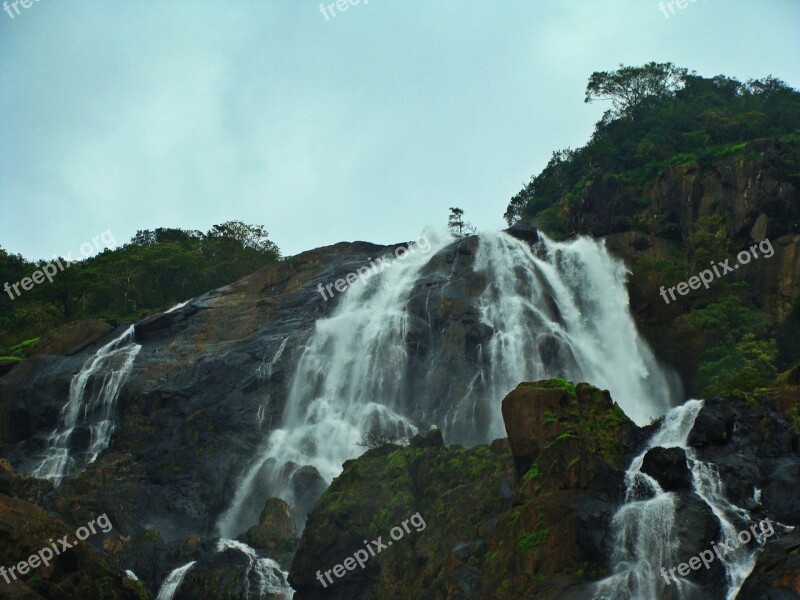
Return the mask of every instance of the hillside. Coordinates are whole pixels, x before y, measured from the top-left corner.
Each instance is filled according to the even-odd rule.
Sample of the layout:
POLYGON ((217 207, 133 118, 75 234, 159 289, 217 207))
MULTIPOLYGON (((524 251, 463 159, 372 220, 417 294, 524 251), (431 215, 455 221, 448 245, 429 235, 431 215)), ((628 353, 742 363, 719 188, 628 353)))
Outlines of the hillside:
POLYGON ((557 239, 579 234, 605 238, 609 247, 625 260, 631 271, 630 288, 632 306, 637 322, 662 357, 679 369, 690 393, 745 393, 772 382, 776 373, 800 362, 800 93, 773 77, 743 83, 723 76, 706 79, 670 65, 651 63, 640 68, 624 67, 612 73, 594 73, 587 87, 587 101, 612 100, 614 108, 606 112, 586 147, 555 152, 547 166, 512 199, 506 213, 507 221, 534 224, 557 239), (713 263, 736 262, 737 254, 764 240, 773 249, 708 285, 674 301, 660 291, 687 280, 713 263))

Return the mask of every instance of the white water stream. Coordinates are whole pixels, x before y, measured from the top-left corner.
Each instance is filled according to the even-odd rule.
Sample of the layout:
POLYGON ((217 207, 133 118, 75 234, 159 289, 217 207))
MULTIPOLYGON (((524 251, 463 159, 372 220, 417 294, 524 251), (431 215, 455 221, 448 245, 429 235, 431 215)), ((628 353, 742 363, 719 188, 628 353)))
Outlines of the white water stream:
MULTIPOLYGON (((406 336, 409 330, 408 300, 429 260, 455 240, 448 234, 427 230, 430 250, 411 252, 382 273, 348 288, 331 317, 319 320, 302 353, 289 386, 282 427, 274 430, 240 478, 232 503, 217 524, 222 537, 234 537, 254 522, 268 495, 280 496, 294 506, 293 490, 285 482, 300 467, 311 464, 328 483, 340 473, 343 462, 365 451, 358 445, 365 431, 376 425, 397 438, 407 438, 432 425, 440 427, 450 443, 486 442, 505 435, 500 409, 501 399, 520 382, 558 376, 607 388, 626 413, 640 425, 665 413, 672 400, 674 385, 638 335, 628 307, 625 265, 610 256, 602 243, 586 238, 563 244, 543 239, 536 254, 527 244, 504 233, 481 233, 473 276, 489 283, 479 299, 481 322, 493 332, 478 361, 458 365, 471 373, 464 397, 447 399, 451 408, 425 422, 413 422, 410 413, 437 415, 436 398, 411 397, 407 378, 409 358, 406 336)), ((453 277, 454 262, 445 288, 453 277)), ((426 388, 425 378, 415 385, 426 388)))
POLYGON ((172 600, 186 575, 196 563, 196 561, 192 561, 184 565, 173 570, 164 581, 159 590, 156 600, 172 600))
MULTIPOLYGON (((626 499, 613 518, 612 526, 614 533, 612 564, 613 575, 596 584, 594 599, 635 600, 704 600, 698 587, 686 578, 663 576, 662 568, 668 571, 680 563, 678 555, 680 541, 675 534, 675 494, 664 491, 656 480, 641 471, 645 455, 651 448, 680 448, 684 450, 692 477, 694 491, 708 505, 720 523, 720 540, 736 540, 738 531, 733 522, 750 524, 752 519, 747 511, 730 503, 726 498, 717 468, 712 464, 700 461, 687 441, 704 402, 697 400, 691 400, 669 412, 661 426, 631 463, 626 473, 626 499)), ((759 548, 736 544, 729 553, 721 553, 713 558, 724 564, 728 584, 727 600, 735 599, 744 581, 753 569, 759 548)), ((763 543, 763 536, 757 540, 763 543)))
POLYGON ((136 356, 142 347, 134 342, 134 326, 130 326, 123 334, 101 348, 85 362, 80 371, 72 378, 67 402, 61 410, 57 426, 50 435, 45 456, 33 472, 33 476, 48 479, 58 486, 65 477, 74 475, 96 460, 99 454, 107 448, 115 427, 116 416, 116 402, 120 391, 130 375, 136 356))

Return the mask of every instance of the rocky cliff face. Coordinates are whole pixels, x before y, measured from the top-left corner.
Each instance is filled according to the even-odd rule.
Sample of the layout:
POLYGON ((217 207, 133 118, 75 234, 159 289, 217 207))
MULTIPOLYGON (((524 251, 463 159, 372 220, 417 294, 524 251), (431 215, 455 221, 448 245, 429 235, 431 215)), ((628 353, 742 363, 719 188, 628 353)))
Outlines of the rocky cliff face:
MULTIPOLYGON (((640 430, 623 416, 607 394, 588 385, 554 380, 519 385, 502 403, 509 438, 468 450, 444 446, 437 432, 415 439, 409 447, 385 446, 348 463, 312 512, 289 576, 300 600, 319 598, 491 598, 592 599, 595 582, 610 573, 609 557, 613 554, 612 517, 624 500, 624 469, 658 424, 640 430), (398 539, 360 568, 342 570, 343 576, 325 580, 323 574, 378 535, 388 540, 390 530, 415 511, 425 517, 426 528, 398 539)), ((717 461, 728 499, 748 510, 753 523, 769 517, 776 525, 776 535, 768 540, 752 575, 738 597, 743 600, 797 598, 796 536, 786 528, 800 523, 797 489, 800 482, 800 449, 797 431, 768 396, 750 403, 728 399, 707 399, 689 437, 700 459, 717 461)), ((703 500, 692 490, 685 453, 656 447, 647 453, 644 470, 675 494, 679 562, 689 561, 718 540, 720 526, 703 500)), ((719 561, 709 569, 692 572, 690 578, 701 598, 723 599, 727 591, 725 570, 719 561)), ((783 391, 800 400, 800 389, 783 391)))
MULTIPOLYGON (((342 298, 341 293, 326 302, 317 287, 342 279, 374 259, 408 245, 384 246, 355 242, 307 252, 200 297, 179 308, 140 320, 135 327, 135 343, 142 346, 114 404, 114 430, 108 448, 82 472, 40 495, 39 504, 73 524, 106 511, 116 527, 101 549, 140 577, 153 593, 173 568, 192 560, 204 561, 218 555, 214 547, 218 521, 230 504, 238 483, 270 433, 283 421, 290 378, 318 319, 330 315, 342 298)), ((473 275, 477 237, 451 243, 432 258, 411 291, 405 343, 409 353, 408 382, 427 382, 405 390, 408 413, 413 419, 442 419, 453 411, 470 383, 466 376, 455 377, 440 365, 459 366, 479 359, 479 347, 492 332, 479 324, 477 298, 488 282, 473 275), (421 404, 411 401, 424 393, 436 414, 426 416, 421 404)), ((18 363, 0 378, 0 450, 17 471, 30 473, 42 458, 70 392, 72 380, 100 349, 126 329, 96 322, 70 325, 41 347, 47 352, 18 363)), ((299 511, 310 509, 326 485, 312 466, 291 471, 291 485, 299 511)), ((241 539, 283 562, 289 549, 255 530, 241 539)), ((238 534, 255 525, 269 493, 257 484, 252 494, 255 513, 238 534)), ((103 372, 89 378, 88 387, 95 391, 108 383, 103 372)), ((72 435, 78 439, 88 438, 90 431, 81 424, 72 435)), ((486 431, 486 420, 477 414, 473 421, 486 431)), ((187 584, 198 575, 189 572, 187 584)))
MULTIPOLYGON (((800 164, 784 164, 779 142, 762 140, 747 144, 745 157, 726 157, 711 165, 674 164, 640 190, 642 208, 637 216, 639 224, 634 233, 623 233, 613 226, 605 209, 615 196, 637 194, 622 184, 603 183, 600 187, 588 187, 571 213, 573 226, 579 231, 609 237, 609 244, 624 256, 628 264, 633 264, 643 255, 655 259, 666 257, 670 251, 678 250, 692 234, 699 218, 718 217, 724 225, 725 232, 737 249, 744 249, 756 241, 770 239, 775 249, 775 256, 767 260, 753 261, 731 276, 738 281, 750 283, 758 292, 760 303, 776 321, 790 314, 794 301, 800 294, 800 164)), ((642 303, 656 298, 640 298, 642 303)))
MULTIPOLYGON (((632 309, 638 324, 659 355, 679 369, 685 383, 691 383, 699 358, 693 357, 686 363, 684 331, 676 326, 676 320, 693 308, 715 300, 721 282, 713 281, 711 291, 701 290, 668 305, 660 295, 660 286, 673 286, 706 268, 708 259, 736 261, 737 253, 767 238, 774 249, 774 256, 751 261, 723 278, 738 285, 726 292, 741 299, 745 306, 762 314, 769 325, 775 328, 791 319, 797 329, 797 300, 800 296, 800 170, 796 153, 786 151, 781 142, 766 139, 750 142, 736 152, 707 164, 691 160, 677 161, 643 184, 612 178, 592 179, 568 210, 567 220, 572 231, 604 238, 612 253, 623 258, 632 272, 629 286, 632 309), (716 249, 700 263, 692 265, 688 258, 693 252, 692 237, 713 221, 715 230, 709 232, 703 246, 716 236, 722 236, 728 249, 716 249)), ((779 344, 795 346, 794 342, 781 340, 779 344)))
MULTIPOLYGON (((255 471, 249 498, 254 510, 227 540, 221 539, 218 525, 252 463, 285 420, 290 387, 300 358, 314 337, 316 320, 332 315, 343 296, 324 301, 318 289, 401 247, 354 243, 308 252, 135 324, 133 342, 141 347, 113 405, 113 435, 96 460, 56 487, 9 472, 9 482, 0 492, 10 508, 4 543, 27 526, 34 505, 73 529, 105 512, 115 526, 110 533, 86 541, 86 559, 114 572, 109 587, 127 590, 132 584, 118 570, 131 568, 143 582, 130 593, 155 593, 173 569, 191 564, 176 597, 280 597, 285 584, 274 560, 287 567, 300 543, 290 579, 301 595, 339 594, 336 586, 321 589, 315 572, 418 512, 432 532, 408 532, 408 547, 396 541, 397 558, 386 552, 337 588, 389 598, 423 587, 436 597, 477 597, 496 589, 500 599, 522 593, 575 598, 609 570, 609 520, 623 498, 622 480, 625 463, 647 432, 638 431, 602 391, 561 382, 523 386, 506 399, 503 412, 510 441, 472 447, 445 446, 437 434, 421 435, 411 446, 376 449, 349 463, 314 511, 299 542, 296 527, 323 492, 326 482, 312 464, 286 464, 280 474, 294 502, 294 514, 263 484, 272 462, 255 471)), ((471 446, 496 430, 491 405, 472 398, 525 372, 586 370, 616 386, 628 371, 610 371, 615 364, 643 366, 648 375, 626 388, 639 403, 666 397, 667 379, 634 335, 617 272, 604 261, 583 265, 577 252, 554 251, 548 263, 525 248, 513 248, 527 263, 509 260, 491 271, 477 236, 444 243, 414 276, 403 310, 400 344, 389 349, 407 360, 393 377, 404 383, 393 407, 418 424, 440 423, 445 434, 471 446), (520 311, 511 336, 490 326, 482 294, 506 272, 508 288, 519 283, 524 293, 509 298, 496 291, 490 307, 520 311), (615 286, 622 292, 600 300, 581 297, 582 287, 615 286), (591 326, 615 309, 619 317, 604 337, 591 326), (560 267, 577 276, 574 290, 556 277, 560 267), (600 285, 588 276, 609 269, 600 285), (499 339, 495 358, 487 350, 499 339)), ((126 329, 122 325, 93 322, 72 325, 39 347, 48 351, 20 362, 0 376, 0 451, 17 473, 30 473, 43 458, 77 373, 85 373, 94 355, 126 329)), ((774 463, 786 444, 773 449, 762 444, 747 467, 772 503, 793 480, 792 456, 774 463), (770 489, 766 481, 779 471, 778 485, 770 489)), ((670 471, 665 481, 681 482, 680 457, 654 457, 652 472, 670 471)), ((695 547, 713 534, 698 516, 684 520, 697 534, 695 547)), ((108 384, 107 373, 94 373, 86 385, 94 393, 108 384)), ((58 584, 62 571, 37 573, 48 586, 58 584)), ((84 443, 94 432, 81 423, 72 434, 84 443)), ((324 368, 305 383, 317 392, 326 373, 324 368)), ((335 433, 330 429, 322 440, 308 438, 306 446, 325 446, 335 433)), ((795 387, 771 400, 785 408, 795 387)), ((720 462, 733 473, 738 464, 721 452, 720 462)), ((518 238, 536 242, 535 231, 516 231, 518 238)), ((82 583, 63 597, 84 597, 82 583)), ((357 360, 366 347, 343 348, 357 360)), ((784 503, 781 514, 794 518, 793 503, 784 503)), ((498 237, 493 243, 507 249, 513 240, 498 237)), ((774 558, 762 576, 768 582, 775 568, 774 558)), ((708 450, 731 441, 715 437, 708 450)), ((737 489, 741 499, 753 491, 745 485, 737 489)), ((36 593, 52 597, 46 586, 36 593)))
MULTIPOLYGON (((191 539, 215 535, 215 521, 226 508, 239 477, 266 435, 281 419, 289 372, 316 319, 332 311, 336 301, 325 302, 314 287, 344 277, 367 259, 395 249, 356 242, 308 252, 201 297, 179 309, 142 320, 136 327, 136 341, 142 345, 132 372, 117 401, 116 429, 109 449, 76 478, 68 480, 55 491, 42 492, 39 504, 68 522, 76 524, 107 511, 115 527, 101 548, 127 569, 133 569, 154 593, 171 569, 190 557, 214 551, 191 539)), ((48 349, 50 354, 36 355, 18 364, 0 379, 0 449, 15 469, 29 473, 41 458, 69 393, 71 380, 96 351, 123 331, 98 322, 68 327, 48 349)), ((312 504, 322 490, 310 483, 312 504)))

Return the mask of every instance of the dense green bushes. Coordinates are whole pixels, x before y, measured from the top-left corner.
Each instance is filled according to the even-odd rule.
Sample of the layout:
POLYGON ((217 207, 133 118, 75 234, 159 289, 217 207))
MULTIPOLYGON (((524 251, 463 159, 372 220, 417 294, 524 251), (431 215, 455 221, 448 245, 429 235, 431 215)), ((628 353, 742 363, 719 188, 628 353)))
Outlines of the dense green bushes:
MULTIPOLYGON (((208 232, 163 228, 138 232, 130 242, 116 249, 108 249, 93 257, 77 262, 56 275, 52 283, 43 283, 13 299, 7 294, 0 295, 0 355, 21 356, 26 349, 14 346, 59 325, 79 319, 94 318, 127 321, 232 282, 247 274, 277 261, 281 254, 263 227, 232 221, 214 227, 208 232)), ((12 255, 0 248, 0 285, 19 281, 45 262, 33 263, 18 255, 12 255)))
POLYGON ((605 113, 585 147, 555 151, 547 165, 511 201, 504 217, 511 224, 523 220, 559 240, 575 234, 605 235, 617 232, 639 232, 670 242, 655 253, 631 256, 631 296, 641 313, 639 321, 668 361, 678 365, 692 396, 748 391, 772 383, 777 372, 800 361, 800 299, 792 314, 782 322, 764 309, 764 290, 723 279, 715 281, 713 289, 668 307, 658 300, 659 287, 686 280, 711 262, 734 256, 739 249, 730 238, 723 215, 705 216, 681 223, 679 211, 660 211, 651 205, 667 185, 681 185, 683 171, 719 169, 731 159, 757 159, 756 149, 769 147, 770 167, 780 172, 780 179, 800 188, 800 93, 774 77, 744 83, 724 76, 705 78, 668 64, 651 63, 640 67, 622 67, 616 71, 594 73, 588 83, 586 101, 612 100, 612 109, 605 113))
MULTIPOLYGON (((573 203, 593 181, 612 178, 628 187, 627 193, 635 203, 637 189, 675 164, 708 166, 725 157, 748 155, 747 142, 763 138, 779 139, 785 149, 788 167, 796 163, 788 157, 796 157, 800 149, 800 93, 774 77, 744 83, 722 76, 704 78, 667 64, 659 65, 653 63, 638 68, 624 67, 614 73, 596 73, 591 76, 586 100, 615 99, 615 108, 606 112, 586 146, 575 150, 568 149, 554 152, 546 167, 512 198, 504 217, 510 225, 521 219, 540 227, 546 232, 556 236, 574 233, 567 222, 564 208, 573 203), (670 79, 663 85, 649 85, 640 93, 623 102, 616 101, 613 91, 598 96, 597 89, 618 89, 627 82, 630 87, 640 86, 640 80, 653 81, 660 77, 670 79), (602 87, 603 82, 615 84, 602 87)), ((621 203, 612 206, 619 231, 631 229, 631 207, 621 203)))

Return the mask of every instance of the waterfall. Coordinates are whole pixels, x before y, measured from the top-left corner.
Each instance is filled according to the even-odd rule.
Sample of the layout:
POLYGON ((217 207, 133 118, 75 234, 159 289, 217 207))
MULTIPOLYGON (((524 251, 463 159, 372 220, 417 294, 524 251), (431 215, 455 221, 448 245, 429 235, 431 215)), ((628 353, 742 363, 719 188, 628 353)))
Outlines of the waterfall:
POLYGON ((173 570, 164 581, 158 592, 156 600, 172 600, 181 584, 185 576, 188 572, 196 563, 196 561, 193 561, 173 570))
MULTIPOLYGON (((656 447, 670 448, 675 447, 686 449, 688 437, 694 425, 695 420, 702 406, 702 402, 693 400, 670 411, 662 424, 643 449, 632 461, 625 475, 626 491, 625 502, 613 517, 612 526, 614 537, 612 558, 613 575, 597 584, 595 599, 599 600, 605 597, 617 600, 657 600, 663 598, 674 598, 671 594, 667 596, 668 585, 660 575, 660 568, 677 565, 678 541, 673 532, 675 513, 675 495, 670 492, 664 492, 656 480, 640 471, 645 456, 650 449, 656 447)), ((680 578, 677 583, 672 582, 679 599, 691 598, 694 585, 680 578)))
MULTIPOLYGON (((295 506, 292 486, 287 483, 297 469, 311 464, 327 483, 340 473, 344 461, 358 456, 364 449, 358 445, 367 429, 378 426, 397 439, 405 439, 435 424, 450 442, 466 444, 484 443, 505 435, 500 408, 501 399, 520 382, 556 376, 593 383, 609 390, 628 416, 638 423, 646 423, 666 412, 676 395, 672 378, 662 370, 638 334, 628 308, 625 265, 608 254, 603 243, 585 238, 562 244, 543 237, 536 249, 505 233, 481 233, 472 265, 458 263, 460 248, 476 240, 454 240, 449 234, 426 230, 428 252, 416 245, 386 271, 349 287, 330 317, 318 320, 293 372, 281 428, 274 430, 241 476, 232 503, 217 523, 221 536, 234 537, 254 522, 267 496, 280 496, 295 506), (442 365, 435 348, 434 299, 445 305, 445 299, 461 293, 457 285, 466 280, 482 327, 492 336, 477 348, 476 357, 459 357, 455 363, 442 365), (414 361, 410 361, 409 333, 428 337, 418 344, 414 361), (421 306, 426 313, 410 315, 410 303, 421 306)), ((298 515, 300 529, 306 515, 298 515)))
POLYGON ((332 317, 318 320, 313 334, 300 358, 290 385, 282 428, 273 431, 261 450, 240 481, 231 506, 220 518, 218 528, 223 537, 234 537, 255 521, 266 497, 254 498, 258 480, 265 480, 274 495, 282 495, 293 505, 291 491, 284 488, 285 468, 296 469, 305 465, 313 465, 328 483, 340 473, 343 461, 360 454, 358 445, 364 431, 374 425, 388 428, 399 437, 409 437, 417 432, 416 427, 396 410, 404 388, 407 356, 404 340, 407 327, 406 303, 419 272, 436 252, 453 241, 451 235, 430 233, 431 246, 428 252, 410 252, 384 272, 348 289, 332 317))
POLYGON ((243 553, 248 559, 249 563, 244 575, 245 587, 244 598, 251 598, 250 581, 251 572, 255 572, 258 587, 256 592, 259 599, 265 598, 267 594, 279 600, 291 600, 294 593, 287 580, 288 573, 282 571, 279 564, 270 558, 260 558, 254 549, 242 542, 223 538, 218 541, 217 552, 223 552, 230 549, 243 553))
MULTIPOLYGON (((692 447, 686 449, 687 460, 692 474, 694 491, 711 507, 713 513, 720 523, 721 539, 736 539, 742 523, 751 523, 751 518, 748 511, 729 502, 725 496, 722 482, 716 465, 698 460, 692 447), (733 523, 739 523, 738 527, 733 523)), ((754 568, 760 548, 754 550, 746 546, 737 544, 730 553, 723 555, 722 561, 725 566, 728 586, 727 600, 734 600, 743 584, 754 568)), ((755 538, 759 546, 764 544, 763 536, 755 538)))
POLYGON ((131 373, 135 358, 142 347, 134 342, 134 326, 132 325, 121 335, 98 350, 71 380, 68 399, 61 411, 58 422, 49 439, 45 457, 33 472, 34 476, 47 479, 58 485, 64 478, 75 474, 94 461, 103 450, 107 448, 115 427, 115 408, 119 392, 131 373))
MULTIPOLYGON (((268 363, 266 354, 260 366, 256 369, 255 374, 260 382, 270 381, 272 377, 275 366, 282 356, 286 348, 290 336, 286 336, 282 341, 274 355, 268 363)), ((256 416, 256 421, 260 427, 263 425, 265 417, 266 407, 269 403, 271 399, 272 390, 270 390, 263 402, 258 408, 256 416)))
MULTIPOLYGON (((229 550, 241 552, 248 560, 248 565, 244 573, 244 593, 243 598, 251 598, 281 600, 291 600, 294 593, 287 580, 288 573, 282 571, 279 564, 270 558, 261 558, 253 548, 242 542, 235 540, 222 538, 218 540, 216 550, 219 554, 229 550), (251 574, 255 575, 256 589, 251 589, 251 574)), ((193 561, 173 570, 164 581, 159 590, 156 600, 172 600, 189 570, 195 565, 197 561, 193 561)))
MULTIPOLYGON (((690 600, 701 598, 698 588, 688 580, 679 577, 669 584, 663 579, 661 570, 675 567, 679 564, 678 551, 680 541, 675 534, 675 495, 662 489, 656 480, 641 471, 645 455, 651 448, 680 448, 684 450, 692 477, 694 491, 709 507, 720 523, 720 540, 735 539, 738 530, 733 521, 741 524, 751 522, 749 512, 732 504, 726 499, 717 468, 713 465, 699 460, 687 440, 704 402, 697 400, 691 400, 667 413, 661 426, 647 443, 644 449, 633 459, 625 475, 626 491, 625 502, 613 517, 612 528, 614 535, 611 576, 596 584, 594 599, 613 598, 617 600, 690 600)), ((726 600, 734 600, 741 586, 754 567, 758 550, 741 545, 720 559, 725 568, 728 585, 726 600)))
MULTIPOLYGON (((607 389, 629 418, 639 425, 647 424, 667 411, 677 396, 676 379, 661 368, 647 345, 640 337, 630 313, 626 286, 627 270, 622 262, 610 256, 603 242, 583 237, 564 243, 557 243, 540 234, 541 242, 535 251, 526 243, 504 233, 481 235, 475 270, 485 276, 490 283, 480 299, 483 322, 491 326, 494 332, 487 349, 487 361, 478 379, 486 388, 474 402, 492 404, 490 438, 505 436, 505 430, 498 402, 521 381, 555 377, 588 382, 602 389, 607 389)), ((466 403, 468 411, 475 403, 466 403)))

